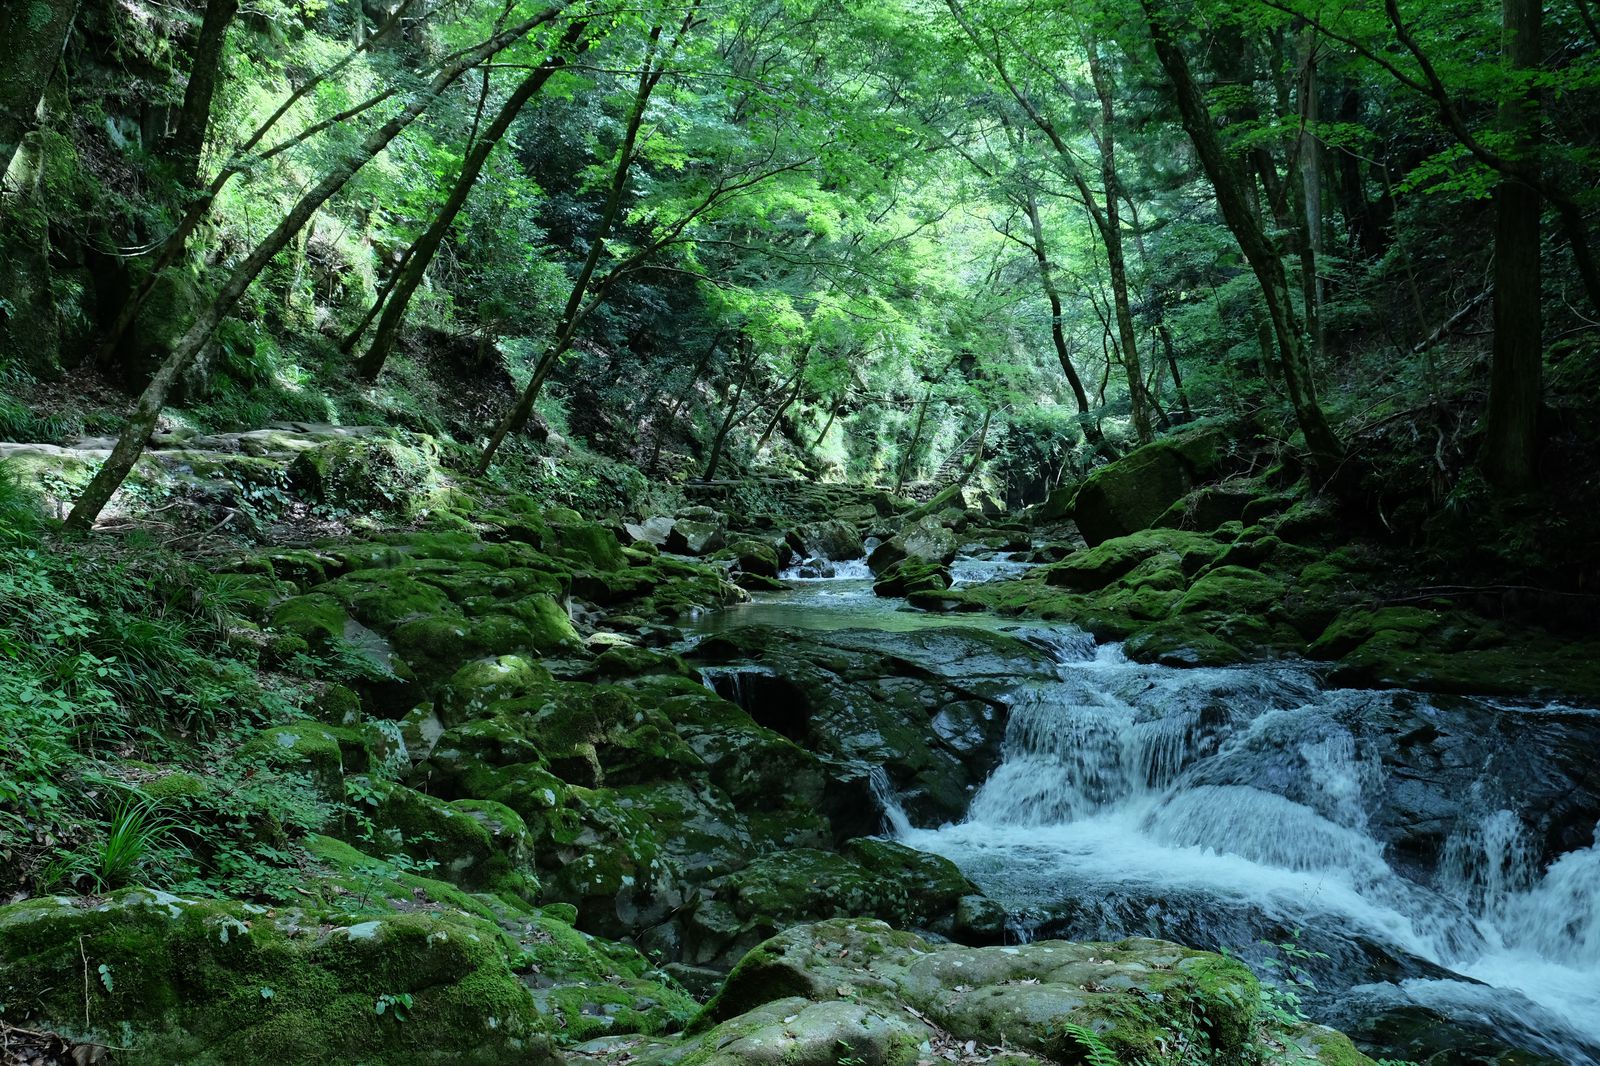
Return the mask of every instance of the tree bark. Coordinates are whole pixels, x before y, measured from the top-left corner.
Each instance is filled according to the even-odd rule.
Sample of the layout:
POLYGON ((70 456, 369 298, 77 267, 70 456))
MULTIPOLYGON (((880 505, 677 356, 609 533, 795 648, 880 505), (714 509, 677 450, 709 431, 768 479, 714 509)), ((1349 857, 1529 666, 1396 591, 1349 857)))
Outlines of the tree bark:
POLYGON ((0 40, 5 42, 5 60, 0 65, 0 179, 4 176, 24 137, 37 127, 39 105, 63 52, 78 9, 78 0, 10 0, 0 7, 0 40))
POLYGON ((1130 303, 1120 216, 1120 184, 1116 168, 1113 87, 1100 57, 1097 43, 1091 39, 1087 44, 1089 68, 1100 106, 1101 126, 1099 139, 1103 204, 1097 207, 1087 183, 1074 172, 1078 186, 1100 231, 1106 252, 1122 361, 1128 382, 1132 420, 1137 438, 1142 444, 1153 438, 1130 303))
POLYGON ((706 469, 702 477, 702 482, 709 482, 714 478, 719 467, 726 439, 738 417, 739 407, 747 384, 754 368, 755 360, 752 340, 747 337, 741 340, 741 373, 729 402, 727 413, 714 438, 706 469))
POLYGON ((1325 347, 1322 310, 1324 301, 1323 287, 1317 271, 1324 244, 1322 143, 1316 134, 1316 127, 1320 122, 1320 85, 1317 74, 1316 33, 1315 28, 1307 27, 1303 32, 1303 69, 1298 91, 1302 126, 1299 137, 1300 199, 1300 217, 1303 246, 1301 250, 1302 281, 1308 328, 1316 357, 1323 355, 1325 347))
POLYGON ((761 453, 778 425, 782 417, 799 398, 803 389, 804 382, 802 365, 801 371, 797 372, 793 388, 785 399, 780 402, 757 442, 755 449, 757 456, 761 453))
POLYGON ((368 381, 375 379, 392 351, 410 301, 442 243, 466 203, 483 168, 521 110, 567 61, 563 52, 569 49, 577 56, 587 49, 586 23, 577 21, 567 31, 556 50, 515 89, 469 152, 446 201, 423 234, 414 243, 388 292, 373 340, 357 367, 359 375, 368 381))
POLYGON ((1025 206, 1032 234, 1032 246, 1041 283, 1050 307, 1052 341, 1060 364, 1074 395, 1080 415, 1088 415, 1090 408, 1089 400, 1081 378, 1072 362, 1063 327, 1063 305, 1048 255, 1036 193, 1030 184, 1026 191, 1025 206))
POLYGON ((239 0, 209 0, 192 56, 188 82, 172 145, 179 183, 186 188, 192 188, 197 184, 200 158, 204 145, 215 92, 221 73, 221 60, 227 32, 239 9, 239 0))
POLYGON ((368 135, 327 172, 232 272, 220 291, 181 338, 130 411, 129 420, 112 451, 75 504, 64 525, 71 531, 88 530, 137 461, 175 383, 211 338, 222 321, 266 265, 288 244, 317 210, 443 94, 463 74, 559 14, 562 7, 552 7, 466 51, 437 72, 426 88, 411 95, 402 111, 368 135))
POLYGON ((1227 156, 1186 58, 1151 0, 1141 0, 1156 54, 1173 89, 1180 117, 1213 188, 1222 214, 1257 279, 1270 320, 1277 360, 1295 417, 1305 437, 1313 468, 1330 476, 1344 454, 1343 445, 1327 421, 1317 400, 1299 326, 1294 315, 1287 276, 1281 259, 1266 236, 1249 203, 1248 186, 1233 160, 1227 156))
MULTIPOLYGON (((1535 483, 1542 376, 1540 222, 1542 203, 1538 191, 1526 182, 1507 177, 1498 184, 1495 194, 1496 218, 1493 305, 1493 343, 1485 437, 1479 462, 1487 481, 1503 492, 1524 491, 1535 483)), ((1508 68, 1527 71, 1540 65, 1541 0, 1503 0, 1503 52, 1508 68)), ((1532 93, 1509 95, 1501 104, 1498 121, 1512 137, 1523 166, 1536 167, 1537 99, 1532 93)))

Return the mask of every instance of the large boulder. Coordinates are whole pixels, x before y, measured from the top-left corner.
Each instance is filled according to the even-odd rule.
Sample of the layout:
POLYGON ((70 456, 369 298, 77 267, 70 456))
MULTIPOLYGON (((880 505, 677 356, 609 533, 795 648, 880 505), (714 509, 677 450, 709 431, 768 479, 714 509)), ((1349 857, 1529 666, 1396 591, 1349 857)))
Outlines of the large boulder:
POLYGON ((1296 1023, 1270 1008, 1251 972, 1239 961, 1139 937, 1112 943, 1045 941, 1015 946, 973 948, 934 943, 867 919, 841 919, 792 928, 750 951, 693 1027, 702 1033, 691 1046, 641 1060, 646 1064, 680 1061, 731 1066, 737 1063, 835 1064, 847 1052, 863 1062, 909 1066, 919 1061, 1005 1062, 1009 1064, 1160 1061, 1174 1047, 1206 1048, 1206 1061, 1241 1063, 1270 1057, 1283 1063, 1371 1066, 1346 1038, 1332 1030, 1296 1023))
POLYGON ((877 546, 868 558, 868 565, 875 574, 881 574, 894 564, 909 559, 948 567, 958 552, 958 543, 955 534, 935 516, 929 515, 917 519, 903 527, 897 535, 877 546))
POLYGON ((412 1066, 435 1063, 554 1066, 562 1061, 549 1045, 535 998, 508 966, 502 933, 489 923, 461 915, 418 913, 344 917, 131 889, 102 900, 40 898, 0 908, 0 996, 8 1021, 32 1027, 66 1029, 76 1036, 118 1048, 115 1061, 133 1066, 162 1066, 178 1062, 219 1066, 292 1066, 337 1061, 412 1066))
POLYGON ((798 526, 787 533, 786 540, 795 553, 802 558, 829 561, 842 561, 859 558, 864 554, 862 538, 856 527, 838 519, 831 519, 798 526))
POLYGON ((1221 468, 1227 436, 1219 429, 1200 429, 1153 442, 1093 471, 1083 482, 1072 502, 1072 514, 1088 545, 1151 527, 1197 483, 1215 474, 1221 468))
POLYGON ((328 443, 299 452, 288 466, 289 487, 313 502, 325 507, 361 513, 379 511, 409 515, 425 508, 439 491, 437 446, 430 438, 420 437, 412 441, 377 438, 334 437, 328 443))

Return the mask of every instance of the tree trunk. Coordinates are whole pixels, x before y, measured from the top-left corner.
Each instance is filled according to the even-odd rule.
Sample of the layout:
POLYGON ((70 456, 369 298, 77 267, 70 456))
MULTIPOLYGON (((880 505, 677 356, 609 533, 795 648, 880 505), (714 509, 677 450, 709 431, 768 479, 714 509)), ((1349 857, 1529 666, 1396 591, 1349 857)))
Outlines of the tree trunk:
POLYGON ((839 411, 842 407, 849 392, 849 382, 841 388, 830 409, 828 416, 821 430, 812 445, 813 450, 822 444, 835 421, 839 411))
POLYGON ((741 341, 742 360, 741 373, 729 402, 727 413, 714 438, 706 469, 702 477, 702 482, 709 482, 714 478, 719 467, 726 439, 733 426, 738 420, 738 414, 744 391, 754 367, 755 361, 752 341, 747 337, 741 341))
MULTIPOLYGON (((1542 370, 1542 341, 1540 235, 1541 197, 1532 186, 1509 177, 1501 181, 1495 191, 1496 216, 1493 312, 1494 334, 1485 437, 1480 461, 1485 477, 1502 492, 1524 491, 1535 483, 1542 370)), ((1532 69, 1540 64, 1541 0, 1503 0, 1503 52, 1508 66, 1515 70, 1532 69)), ((1499 125, 1515 140, 1515 150, 1525 166, 1535 167, 1534 142, 1537 126, 1537 99, 1531 94, 1512 94, 1500 104, 1499 125)))
POLYGON ((658 55, 658 47, 663 28, 658 24, 650 31, 647 51, 605 202, 585 259, 574 282, 554 335, 539 359, 529 383, 516 405, 497 425, 476 469, 479 477, 487 473, 499 448, 509 434, 520 429, 530 416, 543 385, 558 360, 572 345, 578 328, 586 314, 584 300, 624 198, 646 107, 672 56, 692 25, 700 1, 695 0, 669 47, 658 55))
POLYGON ((930 383, 919 406, 917 419, 915 423, 913 433, 903 452, 897 473, 893 494, 900 495, 911 467, 916 448, 920 441, 934 386, 930 383))
POLYGON ((797 373, 793 389, 785 400, 781 401, 757 442, 755 450, 758 455, 762 452, 779 423, 782 417, 799 398, 803 388, 803 373, 797 373))
POLYGON ((1045 242, 1036 193, 1030 184, 1026 193, 1025 206, 1032 233, 1032 246, 1041 283, 1049 303, 1051 314, 1051 333, 1058 360, 1073 392, 1080 414, 1087 415, 1090 409, 1089 400, 1080 376, 1072 362, 1063 327, 1063 307, 1045 242))
POLYGON ((1324 301, 1323 287, 1317 272, 1324 245, 1322 157, 1323 148, 1315 129, 1320 120, 1320 90, 1316 66, 1316 31, 1308 26, 1303 32, 1304 40, 1303 70, 1299 88, 1302 128, 1299 141, 1301 250, 1302 281, 1308 328, 1315 357, 1323 356, 1325 347, 1322 310, 1324 301))
POLYGON ((5 61, 0 66, 0 179, 4 176, 24 137, 37 126, 39 105, 65 47, 78 7, 78 0, 9 0, 0 6, 0 40, 5 42, 5 61))
POLYGON ((1120 185, 1116 169, 1113 88, 1100 58, 1097 43, 1091 40, 1088 44, 1089 68, 1100 105, 1101 127, 1099 142, 1104 205, 1097 209, 1088 185, 1079 176, 1077 183, 1099 228, 1106 251, 1122 360, 1128 381, 1132 420, 1136 435, 1141 443, 1151 440, 1152 434, 1144 389, 1144 383, 1132 317, 1120 220, 1120 185))
POLYGON ((373 341, 357 367, 360 377, 370 381, 377 377, 392 350, 411 298, 420 284, 437 251, 467 201, 478 178, 494 150, 522 109, 567 61, 562 52, 570 48, 576 56, 586 50, 589 42, 584 36, 587 24, 579 20, 572 24, 555 51, 516 88, 467 155, 448 198, 425 231, 413 245, 397 275, 386 299, 373 341))
POLYGON ((1258 281, 1276 342, 1276 356, 1292 408, 1307 443, 1312 464, 1320 473, 1330 476, 1343 455, 1343 446, 1318 404, 1282 260, 1269 241, 1249 203, 1248 186, 1234 162, 1226 155, 1207 107, 1182 52, 1165 24, 1164 16, 1154 10, 1153 0, 1141 0, 1158 60, 1165 71, 1173 89, 1181 119, 1213 188, 1222 214, 1258 281))
POLYGON ((1163 322, 1158 327, 1158 333, 1182 409, 1185 422, 1192 421, 1194 417, 1182 380, 1171 332, 1163 322))
POLYGON ((185 333, 134 405, 127 424, 110 454, 77 501, 64 524, 69 531, 87 531, 138 460, 175 383, 209 341, 221 322, 267 264, 286 247, 314 213, 446 91, 460 76, 560 13, 561 7, 552 7, 461 54, 457 59, 439 69, 426 88, 410 96, 403 110, 364 138, 307 191, 284 218, 232 272, 217 295, 185 333))
POLYGON ((221 72, 222 55, 227 32, 239 9, 239 0, 209 0, 192 56, 188 82, 172 145, 178 180, 186 189, 197 185, 200 157, 204 145, 215 92, 221 72))

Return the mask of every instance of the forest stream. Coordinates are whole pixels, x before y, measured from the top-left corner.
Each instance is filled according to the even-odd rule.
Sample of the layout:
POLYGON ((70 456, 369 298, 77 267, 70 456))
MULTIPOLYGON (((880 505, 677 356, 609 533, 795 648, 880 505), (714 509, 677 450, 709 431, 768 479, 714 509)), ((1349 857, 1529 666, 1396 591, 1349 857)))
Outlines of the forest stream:
MULTIPOLYGON (((1001 632, 1048 651, 1051 668, 1017 675, 1003 697, 1008 709, 1000 763, 975 792, 964 818, 939 824, 907 816, 890 788, 879 787, 885 834, 913 847, 945 856, 1008 911, 1011 939, 1105 940, 1138 934, 1234 953, 1299 990, 1316 1019, 1382 1044, 1389 1029, 1428 1013, 1568 1063, 1600 1062, 1600 842, 1566 851, 1545 868, 1523 821, 1552 783, 1537 778, 1551 749, 1591 744, 1600 729, 1600 711, 1561 705, 1327 687, 1313 665, 1290 662, 1189 669, 1131 662, 1117 643, 1099 643, 1071 624, 1020 624, 988 614, 933 615, 875 595, 863 564, 842 563, 826 578, 788 573, 792 587, 710 615, 697 624, 701 635, 748 626, 782 627, 800 642, 810 633, 858 630, 913 661, 926 651, 900 638, 911 632, 1001 632), (1395 834, 1422 809, 1441 835, 1430 862, 1410 853, 1395 834)), ((951 567, 956 588, 1025 570, 1008 556, 961 557, 951 567)))

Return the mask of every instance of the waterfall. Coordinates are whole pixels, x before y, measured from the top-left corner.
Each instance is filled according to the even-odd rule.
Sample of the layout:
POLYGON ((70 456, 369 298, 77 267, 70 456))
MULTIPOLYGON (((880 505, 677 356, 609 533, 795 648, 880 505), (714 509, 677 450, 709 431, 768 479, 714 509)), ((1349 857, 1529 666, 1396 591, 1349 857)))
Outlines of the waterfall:
POLYGON ((1433 1007, 1453 1017, 1480 1017, 1571 1063, 1600 1062, 1600 845, 1566 854, 1542 871, 1523 815, 1477 796, 1462 796, 1457 830, 1446 840, 1431 884, 1400 874, 1368 821, 1387 784, 1383 764, 1348 725, 1400 696, 1320 689, 1310 671, 1293 666, 1179 670, 1130 663, 1112 648, 1086 656, 1060 656, 1059 679, 1020 683, 1011 696, 1002 761, 975 797, 964 824, 901 834, 914 846, 946 855, 1013 912, 1077 915, 1067 926, 1087 935, 1149 933, 1249 950, 1260 928, 1311 929, 1328 942, 1348 944, 1352 977, 1370 967, 1368 944, 1409 963, 1413 975, 1361 994, 1433 1007))
POLYGON ((873 797, 878 803, 883 816, 886 835, 896 838, 907 836, 912 832, 913 828, 897 794, 883 766, 873 766, 869 773, 869 784, 873 797))

